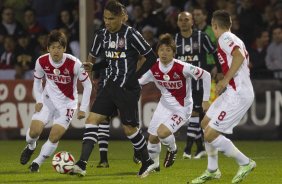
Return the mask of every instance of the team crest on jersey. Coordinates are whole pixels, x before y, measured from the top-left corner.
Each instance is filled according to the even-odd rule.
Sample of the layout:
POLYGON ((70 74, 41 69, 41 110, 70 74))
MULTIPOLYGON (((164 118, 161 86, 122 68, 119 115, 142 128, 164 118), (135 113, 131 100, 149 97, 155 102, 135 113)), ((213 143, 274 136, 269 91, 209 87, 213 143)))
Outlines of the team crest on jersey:
POLYGON ((164 76, 163 74, 163 78, 165 81, 169 81, 170 79, 169 75, 165 74, 164 76))
POLYGON ((63 74, 68 75, 69 75, 69 70, 65 68, 65 71, 64 69, 63 74))
POLYGON ((55 74, 56 75, 60 75, 60 70, 56 68, 53 70, 54 75, 55 74))
POLYGON ((185 45, 184 50, 187 52, 189 52, 191 49, 190 45, 185 45))
POLYGON ((125 42, 124 38, 120 38, 118 42, 118 46, 119 48, 123 48, 125 46, 125 42))
POLYGON ((174 79, 179 79, 181 77, 175 72, 174 71, 173 78, 174 79))

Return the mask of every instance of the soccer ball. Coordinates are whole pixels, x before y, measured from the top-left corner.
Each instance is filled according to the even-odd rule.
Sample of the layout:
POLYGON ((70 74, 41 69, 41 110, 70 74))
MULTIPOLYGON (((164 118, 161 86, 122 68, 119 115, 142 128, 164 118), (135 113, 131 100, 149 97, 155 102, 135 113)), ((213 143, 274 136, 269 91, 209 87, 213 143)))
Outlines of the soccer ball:
POLYGON ((74 158, 70 153, 65 151, 62 151, 55 154, 52 160, 52 165, 57 172, 61 174, 65 174, 70 173, 75 163, 75 159, 74 158))

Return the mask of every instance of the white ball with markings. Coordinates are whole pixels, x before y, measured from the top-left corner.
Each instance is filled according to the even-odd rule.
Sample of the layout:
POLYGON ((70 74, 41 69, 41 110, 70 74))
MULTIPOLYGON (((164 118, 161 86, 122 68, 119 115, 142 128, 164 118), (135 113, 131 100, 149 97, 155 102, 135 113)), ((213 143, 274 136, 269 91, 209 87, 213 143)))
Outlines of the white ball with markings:
POLYGON ((55 154, 52 160, 52 165, 55 170, 59 173, 61 174, 65 174, 70 173, 75 163, 75 159, 74 158, 70 153, 65 151, 62 151, 55 154))

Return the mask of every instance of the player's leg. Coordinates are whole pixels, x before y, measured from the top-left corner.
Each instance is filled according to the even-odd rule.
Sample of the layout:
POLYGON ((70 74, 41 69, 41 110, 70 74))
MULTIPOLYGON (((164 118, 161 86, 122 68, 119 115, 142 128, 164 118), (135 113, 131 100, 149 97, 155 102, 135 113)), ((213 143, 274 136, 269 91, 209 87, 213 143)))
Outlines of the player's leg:
POLYGON ((201 127, 201 123, 199 123, 203 120, 204 114, 202 108, 200 109, 199 118, 199 122, 195 128, 196 132, 194 133, 196 133, 195 142, 197 146, 197 150, 195 154, 194 159, 199 159, 206 155, 206 153, 204 145, 204 136, 203 131, 201 127))
POLYGON ((86 166, 93 149, 95 144, 97 143, 98 138, 98 134, 99 122, 101 122, 105 120, 107 116, 91 112, 90 112, 87 118, 85 123, 85 127, 83 135, 83 140, 81 152, 79 160, 78 160, 74 166, 73 171, 73 173, 78 175, 81 176, 85 176, 86 174, 86 166))
POLYGON ((21 155, 20 161, 23 165, 27 163, 30 159, 36 147, 36 142, 41 134, 43 130, 45 125, 49 122, 50 119, 52 119, 54 106, 53 105, 49 98, 44 96, 43 99, 43 106, 40 112, 35 112, 32 117, 32 121, 30 127, 27 132, 26 135, 26 141, 28 144, 22 152, 21 155))
MULTIPOLYGON (((206 140, 205 144, 205 148, 208 156, 208 161, 207 170, 201 175, 193 180, 192 181, 191 183, 194 184, 200 184, 205 182, 209 180, 215 179, 219 179, 221 177, 221 173, 219 169, 218 168, 218 149, 214 147, 209 143, 206 140)), ((205 128, 208 124, 210 120, 207 116, 205 116, 201 123, 203 128, 205 128)))
POLYGON ((75 164, 73 169, 73 173, 78 175, 79 176, 85 176, 86 174, 86 166, 95 144, 97 143, 98 139, 98 133, 99 123, 103 122, 108 116, 112 115, 113 111, 115 110, 115 106, 112 101, 110 97, 111 89, 108 89, 109 88, 108 84, 104 87, 106 88, 101 89, 97 96, 90 113, 89 114, 86 120, 85 125, 83 136, 82 150, 81 151, 80 158, 75 164))
POLYGON ((150 158, 154 161, 154 164, 149 167, 148 172, 155 171, 159 172, 160 170, 159 158, 161 150, 161 145, 160 141, 157 136, 156 136, 149 134, 148 147, 147 145, 150 158))
POLYGON ((97 166, 97 168, 107 168, 109 167, 108 158, 108 144, 110 135, 109 132, 109 127, 110 119, 108 116, 107 119, 101 123, 99 124, 98 135, 98 142, 99 146, 100 160, 97 166))
POLYGON ((164 167, 168 167, 172 166, 176 158, 177 150, 177 148, 174 135, 173 134, 169 128, 166 125, 162 124, 161 124, 158 129, 157 134, 158 132, 158 136, 162 144, 166 145, 168 149, 166 155, 164 162, 164 167))
POLYGON ((26 141, 28 145, 25 147, 21 154, 20 161, 21 164, 24 165, 29 161, 31 157, 35 150, 36 146, 36 142, 41 134, 44 128, 44 124, 42 121, 36 120, 32 120, 30 127, 27 131, 26 136, 26 141))
POLYGON ((64 134, 68 126, 63 126, 59 124, 54 124, 51 129, 48 139, 44 144, 41 149, 39 156, 35 159, 33 161, 30 167, 30 171, 33 172, 38 172, 40 167, 42 163, 54 153, 58 145, 59 141, 64 134))

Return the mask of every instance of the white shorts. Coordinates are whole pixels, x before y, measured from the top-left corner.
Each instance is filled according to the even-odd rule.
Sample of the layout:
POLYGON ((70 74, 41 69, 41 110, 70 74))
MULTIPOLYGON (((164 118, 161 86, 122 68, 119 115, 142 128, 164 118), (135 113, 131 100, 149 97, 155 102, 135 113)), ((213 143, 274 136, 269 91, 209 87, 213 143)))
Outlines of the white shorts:
POLYGON ((158 103, 158 105, 154 113, 151 121, 148 128, 148 133, 150 133, 152 135, 157 136, 157 131, 160 125, 163 124, 173 133, 175 133, 181 126, 185 124, 190 117, 191 115, 192 109, 192 105, 189 109, 189 107, 178 109, 173 110, 166 107, 161 103, 158 103))
POLYGON ((243 95, 233 94, 231 95, 225 92, 216 99, 212 104, 205 115, 211 119, 208 125, 212 128, 220 132, 227 134, 232 134, 233 132, 233 128, 238 125, 240 121, 243 117, 252 104, 254 99, 254 97, 249 95, 250 94, 243 95))
POLYGON ((66 129, 68 129, 69 126, 76 109, 69 109, 66 107, 64 108, 60 107, 56 107, 52 101, 47 97, 45 95, 43 102, 43 106, 40 112, 35 112, 32 117, 32 120, 38 120, 43 122, 45 127, 49 122, 53 122, 53 124, 58 124, 66 129))

